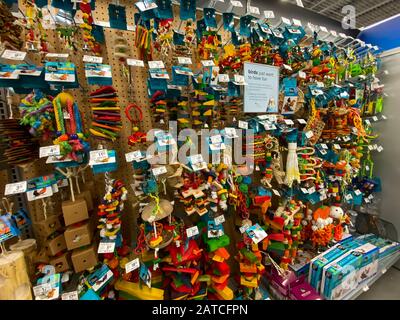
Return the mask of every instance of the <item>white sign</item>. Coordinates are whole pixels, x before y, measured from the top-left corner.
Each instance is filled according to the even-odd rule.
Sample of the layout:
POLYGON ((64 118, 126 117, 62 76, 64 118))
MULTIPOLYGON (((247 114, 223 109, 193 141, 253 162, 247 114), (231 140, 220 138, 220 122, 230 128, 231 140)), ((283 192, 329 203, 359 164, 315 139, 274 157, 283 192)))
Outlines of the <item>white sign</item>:
POLYGON ((346 201, 347 199, 348 201, 353 199, 352 195, 351 194, 347 194, 345 197, 346 201))
POLYGON ((229 75, 227 74, 219 74, 218 77, 218 82, 225 83, 229 82, 230 80, 229 75))
POLYGON ((213 60, 202 60, 201 62, 204 67, 215 66, 215 64, 213 60))
POLYGON ((142 1, 143 2, 138 2, 135 4, 136 6, 141 12, 150 10, 158 8, 157 4, 154 2, 142 1))
POLYGON ((143 158, 142 152, 139 150, 131 152, 125 154, 126 160, 128 163, 133 161, 137 161, 143 158))
POLYGON ((162 167, 153 168, 152 171, 154 176, 157 176, 163 174, 167 172, 167 170, 165 166, 160 166, 162 167))
POLYGON ((294 125, 294 122, 290 119, 284 119, 284 122, 288 125, 294 125))
POLYGON ((357 196, 361 195, 363 193, 361 191, 357 189, 357 190, 354 191, 354 194, 357 196))
POLYGON ((47 295, 48 292, 52 290, 52 287, 50 283, 43 283, 45 284, 38 285, 32 288, 34 293, 35 298, 36 297, 39 297, 45 295, 47 295))
POLYGON ((20 61, 24 60, 27 54, 27 53, 22 51, 18 51, 10 50, 7 49, 3 52, 2 57, 2 58, 11 60, 15 60, 20 61))
POLYGON ((371 126, 371 122, 367 119, 366 118, 365 123, 369 126, 371 126))
POLYGON ((307 124, 307 122, 303 119, 297 119, 297 121, 301 124, 307 124))
POLYGON ((103 57, 93 56, 88 55, 84 55, 83 60, 83 62, 94 63, 100 63, 100 65, 103 61, 103 57))
POLYGON ((311 131, 307 131, 305 134, 305 136, 309 139, 314 136, 313 132, 311 131))
POLYGON ((376 121, 374 122, 378 121, 378 117, 377 116, 374 116, 372 117, 373 121, 376 121))
POLYGON ((302 71, 299 71, 298 74, 299 78, 306 79, 306 73, 302 71))
POLYGON ((258 7, 250 6, 249 7, 249 11, 251 14, 258 15, 260 14, 260 11, 258 7))
POLYGON ((100 162, 105 160, 108 159, 108 152, 106 149, 102 149, 100 150, 96 150, 90 151, 90 162, 100 162))
POLYGON ((140 267, 140 263, 139 258, 137 258, 125 264, 125 269, 126 273, 129 273, 139 268, 140 267))
POLYGON ((272 189, 273 193, 278 196, 280 196, 280 194, 276 189, 272 189))
POLYGON ((301 27, 302 26, 302 22, 298 19, 294 19, 293 17, 292 22, 293 20, 293 25, 301 27))
POLYGON ((73 291, 71 292, 67 292, 62 294, 61 296, 61 300, 79 300, 78 292, 77 291, 73 291))
POLYGON ((188 65, 192 64, 192 59, 189 57, 178 57, 178 63, 181 64, 188 65))
POLYGON ((148 64, 150 69, 161 69, 165 68, 165 66, 163 62, 164 61, 149 61, 148 64))
POLYGON ((281 19, 284 24, 291 25, 291 20, 285 17, 281 17, 281 19))
POLYGON ((316 191, 315 187, 312 187, 308 189, 308 193, 311 194, 313 194, 315 191, 316 193, 316 191))
POLYGON ((244 113, 278 113, 279 93, 279 68, 274 66, 244 62, 244 75, 246 84, 244 92, 244 113))
POLYGON ((99 245, 97 253, 103 254, 106 253, 113 253, 115 248, 116 243, 114 242, 100 242, 99 245))
POLYGON ((252 226, 248 224, 244 224, 244 225, 239 228, 239 229, 242 234, 250 227, 252 226))
POLYGON ((224 221, 225 223, 225 219, 224 215, 221 215, 219 216, 214 219, 215 223, 215 225, 218 225, 223 223, 224 221))
POLYGON ((301 188, 301 190, 304 194, 308 194, 308 190, 305 188, 301 188))
POLYGON ((238 122, 238 127, 242 129, 248 129, 248 122, 240 120, 238 122))
POLYGON ((328 31, 326 27, 322 26, 320 26, 320 30, 327 33, 328 31))
POLYGON ((142 60, 140 60, 128 58, 127 61, 127 63, 129 66, 144 67, 144 61, 142 60))
POLYGON ((264 11, 264 15, 266 19, 274 19, 275 17, 274 11, 264 11))
POLYGON ((234 83, 237 85, 246 85, 245 79, 243 75, 234 75, 234 83))
POLYGON ((64 59, 68 58, 69 54, 67 53, 47 53, 46 56, 46 58, 66 58, 64 59))
POLYGON ((325 144, 321 144, 321 147, 324 149, 328 149, 328 146, 325 144))
POLYGON ((195 227, 187 228, 186 231, 187 237, 190 237, 188 238, 195 236, 199 234, 199 231, 197 226, 193 226, 195 227))
POLYGON ((334 148, 340 150, 341 148, 339 144, 334 144, 334 146, 333 144, 334 148))
POLYGON ((211 136, 210 139, 213 144, 221 143, 222 142, 222 138, 221 135, 213 135, 215 136, 211 136))
POLYGON ((225 132, 227 137, 230 138, 237 138, 238 136, 235 128, 232 128, 228 127, 224 129, 225 132))
POLYGON ((110 28, 110 22, 106 21, 96 21, 95 23, 96 25, 108 28, 110 28))
POLYGON ((240 1, 232 0, 230 2, 233 7, 238 7, 242 8, 243 6, 243 5, 240 1))
POLYGON ((4 194, 5 196, 10 195, 22 193, 26 192, 27 188, 27 181, 23 181, 14 183, 6 184, 5 187, 5 192, 4 194))
POLYGON ((59 156, 60 154, 60 145, 52 145, 50 146, 40 147, 39 152, 39 157, 41 158, 51 156, 59 156))

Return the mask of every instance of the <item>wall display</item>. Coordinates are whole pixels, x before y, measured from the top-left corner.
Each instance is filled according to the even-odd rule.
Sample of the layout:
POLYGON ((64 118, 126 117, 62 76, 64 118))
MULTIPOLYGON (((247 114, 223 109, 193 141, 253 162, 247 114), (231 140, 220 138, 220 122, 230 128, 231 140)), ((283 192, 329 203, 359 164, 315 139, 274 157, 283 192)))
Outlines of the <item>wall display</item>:
MULTIPOLYGON (((251 6, 249 14, 237 17, 229 7, 219 16, 215 5, 197 11, 195 0, 181 0, 178 5, 168 0, 112 3, 106 0, 73 2, 53 1, 46 9, 40 2, 19 5, 27 20, 9 15, 10 8, 0 2, 6 24, 0 33, 0 86, 5 92, 4 119, 0 120, 1 162, 5 169, 0 178, 6 199, 19 198, 20 207, 0 212, 1 268, 9 272, 8 247, 15 236, 23 243, 32 228, 38 248, 36 256, 28 260, 33 295, 14 296, 13 280, 0 285, 2 297, 44 300, 160 299, 215 300, 250 299, 293 299, 300 300, 345 299, 354 294, 400 253, 400 244, 374 235, 354 236, 357 214, 376 208, 377 194, 383 190, 375 170, 373 154, 383 152, 375 122, 385 120, 383 87, 377 77, 381 58, 374 48, 340 47, 340 37, 324 38, 287 19, 274 27, 269 20, 257 21, 259 9, 251 6), (15 19, 19 22, 13 30, 9 26, 15 19)), ((232 6, 240 7, 240 1, 231 1, 232 6)))

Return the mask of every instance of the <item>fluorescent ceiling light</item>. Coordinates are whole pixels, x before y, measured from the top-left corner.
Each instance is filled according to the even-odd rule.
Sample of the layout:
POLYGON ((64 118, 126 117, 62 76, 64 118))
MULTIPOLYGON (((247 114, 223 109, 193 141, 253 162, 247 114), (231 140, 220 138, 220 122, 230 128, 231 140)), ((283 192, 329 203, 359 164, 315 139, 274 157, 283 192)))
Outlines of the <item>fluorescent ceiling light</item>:
POLYGON ((362 31, 372 28, 381 24, 388 21, 398 17, 400 17, 400 14, 398 14, 393 16, 378 22, 373 24, 366 27, 363 27, 359 29, 362 31))
POLYGON ((302 0, 296 0, 297 6, 299 6, 304 8, 304 6, 302 2, 302 0))

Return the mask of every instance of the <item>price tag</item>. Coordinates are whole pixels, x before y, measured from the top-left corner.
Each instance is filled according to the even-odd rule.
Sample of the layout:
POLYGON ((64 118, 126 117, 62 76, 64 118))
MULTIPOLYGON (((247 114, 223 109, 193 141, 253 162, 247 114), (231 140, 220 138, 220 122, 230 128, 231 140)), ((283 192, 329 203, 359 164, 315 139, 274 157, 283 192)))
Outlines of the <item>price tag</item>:
POLYGON ((240 1, 232 0, 230 2, 233 7, 237 7, 242 8, 243 6, 243 5, 240 1))
POLYGON ((301 71, 299 71, 298 74, 299 78, 306 79, 307 76, 305 72, 301 71))
POLYGON ((221 135, 213 135, 215 136, 211 136, 210 139, 213 144, 215 144, 222 143, 222 139, 221 135))
POLYGON ((198 155, 193 155, 189 157, 191 163, 194 164, 203 163, 204 161, 202 154, 196 154, 198 155))
POLYGON ((315 187, 312 187, 308 189, 308 193, 311 194, 313 194, 315 191, 316 193, 316 191, 315 187))
POLYGON ((26 52, 21 51, 9 50, 7 49, 3 52, 2 57, 2 58, 11 60, 15 60, 20 61, 24 60, 27 54, 26 52))
POLYGON ((347 194, 345 197, 346 200, 352 200, 353 198, 351 194, 347 194))
POLYGON ((239 120, 238 123, 238 127, 242 129, 248 129, 248 122, 239 120))
POLYGON ((234 75, 234 82, 236 82, 236 83, 241 85, 245 85, 245 79, 243 75, 234 75))
POLYGON ((143 153, 139 150, 131 152, 125 154, 126 160, 128 163, 133 161, 137 161, 143 158, 142 154, 143 153))
POLYGON ((343 137, 343 139, 345 142, 350 141, 350 138, 348 136, 344 136, 346 137, 343 137))
POLYGON ((324 26, 320 26, 320 30, 327 33, 328 31, 326 27, 324 26))
POLYGON ((288 125, 294 125, 294 122, 290 119, 284 119, 284 122, 288 125))
POLYGON ((127 30, 130 31, 135 31, 136 30, 136 26, 134 25, 127 25, 127 30))
POLYGON ((264 15, 266 19, 274 19, 275 17, 274 11, 270 11, 266 10, 268 11, 264 11, 264 15))
POLYGON ((378 152, 382 152, 383 151, 383 147, 381 146, 380 145, 377 149, 378 152))
POLYGON ((227 74, 219 74, 218 77, 218 82, 225 83, 229 82, 230 80, 229 75, 227 74))
POLYGON ((369 198, 371 201, 374 197, 371 193, 368 198, 369 198))
POLYGON ((303 119, 297 119, 297 121, 301 124, 307 124, 307 122, 303 119))
POLYGON ((193 226, 195 227, 187 228, 186 231, 187 237, 193 237, 199 234, 199 231, 197 226, 193 226))
POLYGON ((369 168, 371 167, 367 166, 365 167, 366 171, 369 171, 371 169, 369 168))
POLYGON ((272 191, 275 195, 280 196, 280 194, 276 189, 272 189, 272 191))
POLYGON ((47 53, 46 56, 46 58, 64 58, 64 59, 68 58, 69 54, 67 53, 47 53))
POLYGON ((368 120, 365 120, 365 123, 370 126, 371 124, 370 120, 366 119, 368 120))
POLYGON ((283 64, 284 69, 291 71, 293 70, 292 67, 286 64, 283 64))
POLYGON ((237 138, 238 136, 235 128, 228 127, 224 129, 225 133, 228 138, 237 138))
POLYGON ((250 6, 249 5, 249 10, 251 14, 259 15, 260 13, 260 11, 258 7, 250 6))
POLYGON ((90 160, 94 162, 98 162, 103 161, 107 159, 108 159, 108 152, 106 149, 102 149, 100 150, 96 150, 90 151, 90 160))
POLYGON ((293 20, 293 25, 301 27, 302 26, 302 22, 298 19, 294 19, 293 17, 292 22, 293 20))
POLYGON ((372 145, 368 145, 368 149, 371 151, 374 149, 372 145))
POLYGON ((132 59, 128 58, 130 59, 127 59, 127 63, 129 66, 144 67, 144 61, 142 60, 132 59))
POLYGON ((110 25, 110 22, 106 21, 96 21, 95 23, 96 25, 108 28, 112 27, 110 25))
POLYGON ((321 194, 320 197, 320 201, 322 201, 326 199, 327 199, 327 195, 324 193, 325 194, 321 194))
POLYGON ((260 171, 261 170, 259 166, 257 165, 256 164, 255 171, 260 171))
POLYGON ((311 131, 307 131, 305 134, 305 136, 309 139, 314 136, 313 132, 311 131))
POLYGON ((325 144, 321 144, 321 147, 324 149, 328 149, 328 146, 325 144))
POLYGON ((5 196, 10 195, 22 193, 26 192, 27 188, 27 181, 23 181, 14 183, 6 184, 5 186, 5 190, 4 194, 5 196))
MULTIPOLYGON (((172 85, 168 84, 167 87, 168 89, 173 90, 182 90, 182 87, 177 85, 172 85)), ((161 118, 160 122, 161 124, 161 120, 162 120, 161 118)))
POLYGON ((61 296, 61 300, 79 300, 78 292, 77 291, 73 291, 71 292, 67 292, 62 294, 61 296))
POLYGON ((327 153, 327 151, 323 149, 319 152, 323 155, 326 155, 327 153))
POLYGON ((148 61, 149 68, 152 69, 161 69, 165 68, 165 66, 163 62, 164 61, 148 61))
POLYGON ((162 167, 153 168, 152 171, 154 176, 157 176, 162 174, 167 173, 167 170, 165 166, 160 166, 162 167))
POLYGON ((39 152, 39 157, 41 158, 51 156, 59 156, 60 154, 60 145, 52 145, 50 146, 40 147, 39 152))
POLYGON ((285 17, 283 17, 281 18, 283 23, 289 25, 291 25, 291 20, 285 17))
POLYGON ((357 196, 361 195, 363 193, 361 191, 357 189, 358 190, 354 190, 354 194, 357 196))
POLYGON ((100 65, 103 61, 103 57, 93 56, 88 55, 84 55, 83 60, 83 62, 94 63, 100 63, 100 65))
POLYGON ((341 148, 339 144, 334 144, 334 146, 333 144, 334 148, 340 150, 341 148))
POLYGON ((215 64, 213 60, 202 60, 201 62, 204 67, 215 66, 215 64))
POLYGON ((368 198, 364 198, 365 203, 370 203, 370 200, 368 198))
POLYGON ((317 81, 316 84, 318 87, 323 88, 325 87, 324 83, 319 81, 317 81))
POLYGON ((179 64, 190 65, 192 64, 192 61, 190 57, 178 57, 178 62, 179 64))
POLYGON ((158 8, 157 4, 155 2, 143 1, 142 2, 138 2, 135 4, 140 11, 142 12, 158 8))
POLYGON ((100 242, 99 245, 97 253, 103 254, 106 253, 112 253, 114 252, 116 243, 114 242, 100 242))
POLYGON ((69 113, 65 110, 63 112, 63 118, 69 120, 70 118, 70 117, 69 113))
POLYGON ((47 295, 48 292, 52 290, 52 287, 50 283, 43 283, 45 284, 38 285, 32 288, 34 293, 34 296, 37 297, 45 295, 47 295))
POLYGON ((364 293, 365 292, 369 290, 369 286, 367 284, 363 289, 364 293))
POLYGON ((242 234, 250 227, 252 226, 248 224, 244 224, 246 225, 241 226, 239 229, 242 234))
POLYGON ((140 263, 139 258, 135 258, 137 259, 134 259, 125 264, 125 269, 126 273, 129 273, 139 268, 140 267, 140 263))
POLYGON ((225 222, 225 218, 224 215, 221 215, 217 217, 214 219, 216 225, 223 224, 221 223, 225 222))
POLYGON ((308 190, 305 188, 301 188, 301 190, 304 194, 308 194, 308 190))
POLYGON ((376 116, 374 116, 372 117, 373 121, 377 122, 378 121, 378 117, 376 116))
POLYGON ((382 115, 382 119, 385 120, 388 118, 384 115, 382 115))

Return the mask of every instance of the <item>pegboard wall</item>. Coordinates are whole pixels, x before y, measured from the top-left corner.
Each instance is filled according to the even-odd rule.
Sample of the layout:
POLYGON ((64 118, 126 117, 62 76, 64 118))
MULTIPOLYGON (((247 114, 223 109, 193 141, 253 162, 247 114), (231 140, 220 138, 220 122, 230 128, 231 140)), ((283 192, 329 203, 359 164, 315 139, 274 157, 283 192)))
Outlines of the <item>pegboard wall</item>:
MULTIPOLYGON (((153 128, 153 116, 151 111, 147 88, 148 67, 146 62, 144 67, 129 67, 131 80, 123 74, 123 61, 114 55, 116 37, 121 36, 126 39, 129 46, 128 58, 140 59, 139 51, 135 46, 135 31, 125 31, 104 27, 105 43, 102 47, 103 63, 111 65, 113 86, 117 91, 123 127, 120 133, 120 137, 115 142, 101 141, 91 136, 89 140, 92 150, 97 149, 100 145, 104 148, 117 151, 118 170, 110 174, 112 178, 122 179, 129 191, 129 198, 123 217, 123 236, 131 242, 135 239, 136 222, 139 208, 132 204, 136 201, 130 185, 133 181, 133 170, 131 165, 125 161, 125 153, 144 148, 143 144, 128 146, 128 138, 132 132, 132 125, 126 117, 124 111, 125 107, 130 103, 135 103, 141 107, 143 112, 143 120, 140 126, 141 131, 147 131, 153 128)), ((91 122, 91 110, 88 99, 90 93, 100 87, 87 85, 84 69, 83 55, 91 53, 84 52, 81 31, 74 38, 74 42, 78 50, 73 52, 69 50, 64 40, 60 38, 55 29, 46 29, 49 52, 60 53, 69 53, 68 61, 75 64, 80 88, 67 91, 73 95, 80 109, 86 132, 88 132, 91 122)), ((42 201, 38 200, 27 203, 28 210, 33 221, 37 222, 44 219, 43 208, 46 204, 47 215, 61 214, 61 201, 69 198, 69 188, 63 188, 55 195, 42 201)), ((19 175, 22 180, 26 180, 39 176, 48 174, 54 171, 53 165, 45 163, 45 159, 41 159, 18 167, 19 175)), ((90 190, 98 201, 104 194, 105 186, 103 173, 93 176, 89 167, 85 172, 85 180, 81 180, 81 190, 90 186, 83 181, 94 181, 94 187, 90 190)), ((95 9, 92 13, 95 22, 109 22, 108 5, 114 2, 104 0, 97 0, 95 9)), ((172 65, 177 64, 177 60, 171 48, 168 57, 154 50, 151 59, 163 61, 170 75, 172 65)), ((137 11, 133 1, 118 1, 119 6, 124 6, 126 10, 127 25, 134 25, 134 15, 137 11)), ((174 4, 174 16, 173 29, 182 31, 185 24, 180 22, 179 15, 179 6, 174 4)), ((38 53, 29 53, 28 58, 30 62, 39 65, 44 63, 44 57, 38 53)), ((196 54, 196 50, 192 50, 192 69, 195 70, 201 67, 199 58, 196 54)), ((218 32, 222 35, 222 44, 227 43, 231 36, 222 29, 218 32)), ((1 184, 11 183, 9 175, 1 175, 1 184)), ((14 100, 13 107, 17 115, 18 100, 24 96, 20 96, 14 100)), ((19 0, 19 6, 21 12, 25 12, 23 1, 19 0)), ((202 19, 203 11, 197 10, 197 17, 202 19)), ((191 90, 183 90, 181 95, 188 95, 191 90)), ((222 16, 218 14, 216 18, 219 26, 222 16)), ((80 17, 79 10, 76 17, 80 17)))

